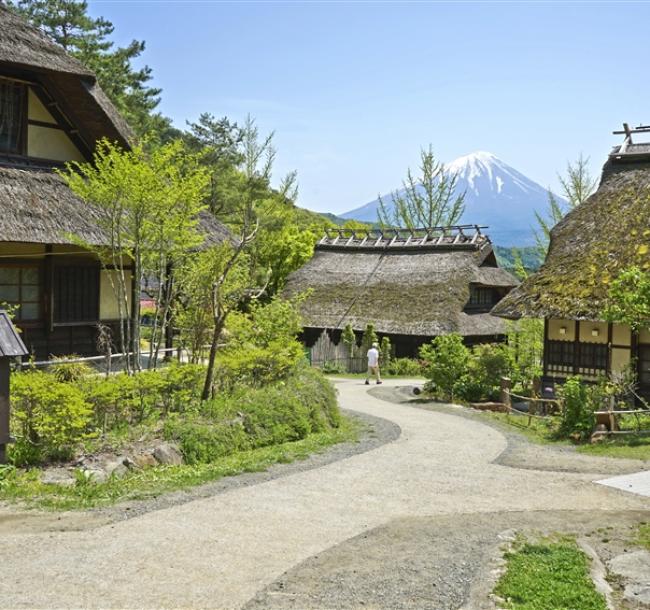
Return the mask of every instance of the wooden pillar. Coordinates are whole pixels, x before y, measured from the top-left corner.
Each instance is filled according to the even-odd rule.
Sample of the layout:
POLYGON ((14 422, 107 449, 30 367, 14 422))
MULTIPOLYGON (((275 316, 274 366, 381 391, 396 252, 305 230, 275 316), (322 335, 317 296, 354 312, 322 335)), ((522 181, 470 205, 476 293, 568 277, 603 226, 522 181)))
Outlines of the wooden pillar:
POLYGON ((505 405, 509 411, 511 408, 511 398, 510 391, 512 387, 512 383, 511 379, 506 377, 501 377, 500 393, 500 397, 501 403, 505 405))
POLYGON ((2 357, 0 360, 0 464, 6 463, 6 445, 11 441, 10 430, 10 413, 9 390, 10 376, 9 359, 2 357))

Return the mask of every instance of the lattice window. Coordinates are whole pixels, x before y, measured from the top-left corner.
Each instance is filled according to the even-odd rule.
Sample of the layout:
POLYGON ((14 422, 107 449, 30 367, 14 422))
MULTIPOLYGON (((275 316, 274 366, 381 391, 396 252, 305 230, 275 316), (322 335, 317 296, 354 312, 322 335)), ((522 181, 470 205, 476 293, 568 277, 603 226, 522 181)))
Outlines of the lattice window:
POLYGON ((41 315, 41 274, 38 265, 1 265, 0 270, 0 308, 4 304, 16 309, 14 315, 17 321, 31 321, 38 320, 41 315))
POLYGON ((65 266, 57 265, 54 269, 53 287, 54 315, 54 323, 97 322, 99 317, 99 267, 92 265, 75 265, 65 266))

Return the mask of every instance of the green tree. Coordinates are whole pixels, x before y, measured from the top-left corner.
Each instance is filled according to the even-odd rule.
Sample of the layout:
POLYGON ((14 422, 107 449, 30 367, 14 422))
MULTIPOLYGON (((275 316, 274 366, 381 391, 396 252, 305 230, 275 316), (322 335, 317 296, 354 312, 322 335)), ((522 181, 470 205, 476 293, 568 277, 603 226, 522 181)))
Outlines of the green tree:
POLYGON ((596 191, 597 179, 592 177, 588 168, 589 158, 585 158, 581 153, 574 163, 568 162, 564 177, 558 173, 558 179, 560 183, 562 197, 567 201, 566 205, 560 202, 556 196, 549 190, 548 195, 548 208, 544 213, 534 212, 539 227, 535 232, 536 243, 542 258, 546 256, 550 240, 550 233, 553 227, 570 211, 582 203, 596 191))
POLYGON ((378 222, 385 227, 405 227, 411 229, 421 228, 430 230, 436 227, 455 225, 463 215, 465 193, 457 194, 458 174, 449 174, 442 163, 436 160, 430 145, 429 149, 421 149, 420 175, 415 176, 409 168, 401 191, 393 191, 392 196, 393 209, 379 196, 378 222))
MULTIPOLYGON (((254 120, 248 116, 242 129, 242 141, 241 182, 234 194, 234 217, 229 225, 237 234, 235 245, 217 251, 211 275, 210 300, 212 319, 212 332, 205 383, 202 398, 207 400, 213 392, 217 350, 228 317, 235 308, 234 302, 245 297, 250 300, 258 298, 265 292, 272 273, 267 269, 265 280, 252 282, 257 272, 252 262, 251 252, 260 232, 260 216, 269 198, 271 175, 276 152, 273 146, 273 132, 262 139, 254 120), (246 274, 242 268, 244 262, 248 268, 246 274)), ((277 193, 279 200, 290 199, 294 192, 295 176, 295 172, 283 179, 277 193)))
POLYGON ((188 122, 188 130, 182 135, 190 150, 202 153, 202 164, 208 169, 210 176, 210 188, 206 195, 206 203, 210 211, 224 222, 228 222, 236 211, 237 190, 242 184, 242 174, 238 169, 243 161, 242 145, 243 141, 243 131, 237 124, 232 122, 226 116, 218 119, 209 113, 202 113, 197 122, 192 123, 188 122))
POLYGON ((84 0, 13 0, 8 5, 27 19, 96 74, 99 84, 138 135, 154 131, 159 134, 173 132, 170 120, 154 112, 160 101, 161 90, 151 86, 152 72, 149 67, 135 68, 133 64, 145 50, 145 42, 135 40, 123 47, 116 47, 110 38, 114 32, 114 25, 104 17, 92 18, 88 13, 88 3, 84 0))
POLYGON ((420 357, 424 362, 424 374, 430 381, 436 394, 444 400, 454 400, 454 387, 457 381, 463 377, 468 369, 470 358, 470 352, 463 342, 462 338, 459 334, 454 333, 437 337, 432 342, 422 346, 419 351, 420 357))
MULTIPOLYGON (((140 302, 137 297, 130 306, 130 281, 136 287, 141 286, 146 273, 153 274, 161 283, 161 288, 168 283, 170 264, 201 243, 202 238, 197 229, 197 215, 203 207, 203 191, 207 184, 207 175, 199 165, 196 156, 187 153, 180 141, 147 152, 141 144, 126 152, 104 139, 98 146, 92 163, 71 163, 60 173, 72 191, 96 211, 96 223, 107 237, 108 247, 98 247, 77 238, 81 245, 97 253, 105 266, 117 297, 120 322, 120 341, 123 352, 132 352, 134 360, 127 356, 127 369, 140 368, 140 345, 139 336, 140 302)), ((160 292, 160 304, 165 300, 160 292)))

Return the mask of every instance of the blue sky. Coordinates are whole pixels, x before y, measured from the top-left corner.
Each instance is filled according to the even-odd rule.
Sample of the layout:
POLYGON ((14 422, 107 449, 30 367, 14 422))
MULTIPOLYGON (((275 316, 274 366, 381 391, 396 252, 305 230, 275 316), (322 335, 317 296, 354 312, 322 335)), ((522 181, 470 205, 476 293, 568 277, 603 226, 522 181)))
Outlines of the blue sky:
POLYGON ((610 132, 627 123, 650 122, 650 81, 647 77, 650 46, 643 27, 650 22, 650 4, 639 2, 222 2, 90 0, 90 11, 114 22, 118 44, 141 38, 148 43, 143 60, 154 69, 155 85, 164 88, 160 110, 181 126, 204 111, 241 121, 250 112, 264 131, 276 130, 277 177, 296 168, 300 184, 299 204, 314 210, 342 212, 362 205, 399 185, 408 167, 417 165, 420 147, 430 144, 444 162, 476 150, 488 150, 544 186, 557 187, 556 173, 581 152, 590 157, 594 174, 598 174, 611 146, 620 140, 610 132))

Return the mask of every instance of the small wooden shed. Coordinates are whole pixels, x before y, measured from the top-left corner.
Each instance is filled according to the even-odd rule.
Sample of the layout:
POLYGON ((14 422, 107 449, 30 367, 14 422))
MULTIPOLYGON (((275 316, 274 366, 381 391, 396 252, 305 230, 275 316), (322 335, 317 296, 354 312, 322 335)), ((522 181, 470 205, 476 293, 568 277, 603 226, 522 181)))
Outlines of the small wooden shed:
POLYGON ((12 441, 10 434, 10 362, 11 358, 28 355, 27 350, 6 312, 0 309, 0 463, 4 463, 6 459, 6 445, 12 441))

